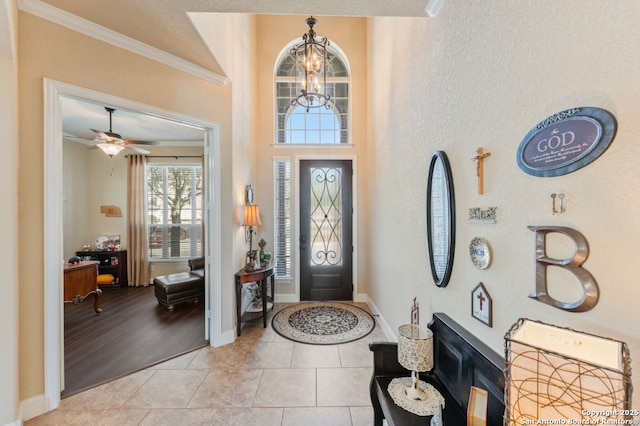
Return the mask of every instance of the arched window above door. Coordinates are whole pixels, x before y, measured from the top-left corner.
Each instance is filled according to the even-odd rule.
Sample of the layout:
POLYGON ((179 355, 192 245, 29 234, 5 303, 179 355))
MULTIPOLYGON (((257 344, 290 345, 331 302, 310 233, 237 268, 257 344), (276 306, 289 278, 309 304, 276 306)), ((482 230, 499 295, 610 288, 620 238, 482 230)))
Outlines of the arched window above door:
POLYGON ((292 102, 300 92, 300 82, 296 88, 295 76, 296 68, 296 62, 290 48, 300 42, 296 39, 283 49, 278 59, 275 72, 276 144, 346 144, 350 142, 350 112, 349 67, 345 56, 338 47, 331 42, 327 48, 326 79, 327 83, 326 92, 331 98, 325 107, 307 109, 292 102))

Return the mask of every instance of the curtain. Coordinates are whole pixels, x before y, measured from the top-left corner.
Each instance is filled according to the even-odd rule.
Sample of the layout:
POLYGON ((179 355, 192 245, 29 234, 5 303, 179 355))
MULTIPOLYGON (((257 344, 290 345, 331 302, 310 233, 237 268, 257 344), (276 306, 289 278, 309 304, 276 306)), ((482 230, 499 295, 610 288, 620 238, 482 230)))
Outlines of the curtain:
POLYGON ((147 217, 147 198, 146 157, 143 155, 128 155, 127 218, 128 264, 128 278, 129 286, 136 287, 149 285, 149 269, 148 246, 147 217))

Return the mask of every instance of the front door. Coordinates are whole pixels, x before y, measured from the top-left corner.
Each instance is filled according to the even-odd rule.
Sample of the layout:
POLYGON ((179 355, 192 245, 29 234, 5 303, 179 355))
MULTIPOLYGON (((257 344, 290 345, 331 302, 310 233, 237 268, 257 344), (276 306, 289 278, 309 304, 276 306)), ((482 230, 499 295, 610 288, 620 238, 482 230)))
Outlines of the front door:
POLYGON ((299 242, 300 256, 300 299, 304 301, 315 300, 352 300, 353 289, 352 266, 352 162, 348 160, 301 160, 300 165, 300 238, 299 242))

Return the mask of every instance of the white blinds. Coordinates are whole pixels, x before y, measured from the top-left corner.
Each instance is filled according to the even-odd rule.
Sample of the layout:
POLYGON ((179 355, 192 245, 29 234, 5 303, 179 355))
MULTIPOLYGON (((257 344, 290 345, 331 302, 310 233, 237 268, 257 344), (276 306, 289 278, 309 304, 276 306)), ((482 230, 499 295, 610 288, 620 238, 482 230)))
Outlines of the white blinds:
POLYGON ((275 274, 277 278, 291 278, 291 207, 290 203, 291 181, 291 168, 289 159, 274 160, 274 259, 277 260, 275 274))

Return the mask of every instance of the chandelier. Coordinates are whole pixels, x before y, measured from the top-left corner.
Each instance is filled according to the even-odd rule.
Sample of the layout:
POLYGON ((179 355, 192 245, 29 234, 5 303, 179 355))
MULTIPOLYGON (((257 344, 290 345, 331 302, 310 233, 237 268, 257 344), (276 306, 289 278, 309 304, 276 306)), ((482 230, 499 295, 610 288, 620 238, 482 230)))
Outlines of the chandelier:
POLYGON ((302 36, 303 42, 296 45, 291 49, 290 53, 295 59, 295 87, 300 89, 300 94, 290 102, 293 105, 299 105, 307 109, 307 113, 310 108, 316 108, 324 106, 328 108, 328 103, 331 97, 327 94, 326 75, 327 49, 329 42, 326 37, 320 37, 316 35, 314 28, 317 24, 317 20, 312 16, 304 21, 309 28, 309 32, 302 36))

